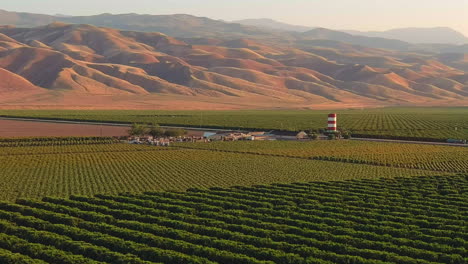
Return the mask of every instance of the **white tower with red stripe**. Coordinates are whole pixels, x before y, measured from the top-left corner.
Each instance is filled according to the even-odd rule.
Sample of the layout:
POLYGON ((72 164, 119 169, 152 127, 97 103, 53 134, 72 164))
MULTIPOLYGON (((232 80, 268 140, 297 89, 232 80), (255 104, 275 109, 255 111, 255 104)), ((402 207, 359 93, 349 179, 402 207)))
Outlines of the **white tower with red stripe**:
POLYGON ((337 114, 335 113, 328 115, 328 132, 332 133, 333 132, 337 132, 337 114))

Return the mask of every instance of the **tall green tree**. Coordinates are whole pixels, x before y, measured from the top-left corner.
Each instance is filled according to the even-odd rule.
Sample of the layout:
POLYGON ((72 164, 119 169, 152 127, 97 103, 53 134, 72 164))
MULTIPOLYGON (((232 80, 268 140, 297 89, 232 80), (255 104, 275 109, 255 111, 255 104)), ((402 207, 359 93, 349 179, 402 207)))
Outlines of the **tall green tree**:
POLYGON ((171 130, 166 130, 165 132, 165 136, 170 137, 178 137, 182 136, 186 134, 186 131, 182 129, 169 129, 171 130))
POLYGON ((143 136, 147 133, 147 129, 145 125, 141 124, 134 123, 128 131, 128 134, 131 136, 143 136))
POLYGON ((148 131, 148 135, 152 136, 154 138, 163 137, 165 135, 165 131, 158 125, 154 125, 150 127, 148 131))

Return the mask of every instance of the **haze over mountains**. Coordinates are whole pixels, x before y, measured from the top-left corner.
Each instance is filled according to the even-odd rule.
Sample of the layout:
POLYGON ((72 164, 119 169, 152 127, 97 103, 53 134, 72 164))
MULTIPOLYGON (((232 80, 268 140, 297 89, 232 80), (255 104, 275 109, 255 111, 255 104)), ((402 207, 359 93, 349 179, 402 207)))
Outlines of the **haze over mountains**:
POLYGON ((272 29, 277 30, 286 31, 305 32, 313 29, 313 27, 310 27, 298 25, 293 25, 281 22, 271 19, 266 18, 263 18, 259 19, 248 19, 232 21, 232 23, 238 23, 243 25, 254 26, 262 28, 272 29))
MULTIPOLYGON (((437 27, 435 28, 403 28, 384 31, 373 31, 367 32, 355 30, 342 30, 342 32, 348 33, 353 35, 382 38, 398 40, 415 44, 453 44, 455 45, 468 44, 468 37, 453 29, 446 27, 437 27)), ((297 25, 292 25, 265 18, 263 19, 249 19, 233 21, 235 23, 263 28, 286 31, 304 32, 309 31, 314 29, 314 27, 310 27, 297 25)))
POLYGON ((451 44, 459 45, 462 44, 468 44, 468 38, 461 33, 457 31, 450 28, 444 27, 440 27, 436 28, 406 28, 396 29, 380 32, 373 31, 369 32, 365 32, 349 30, 345 32, 352 34, 373 37, 379 37, 383 38, 396 39, 416 44, 421 43, 428 43, 451 44))
POLYGON ((468 105, 468 45, 417 45, 406 42, 376 37, 357 36, 346 33, 319 28, 303 32, 285 31, 230 23, 187 15, 152 16, 131 14, 117 15, 104 14, 86 17, 59 17, 7 12, 0 13, 0 23, 19 26, 0 26, 0 104, 13 106, 24 104, 49 106, 53 103, 81 107, 148 107, 168 106, 176 102, 187 108, 237 108, 355 106, 408 105, 468 105))

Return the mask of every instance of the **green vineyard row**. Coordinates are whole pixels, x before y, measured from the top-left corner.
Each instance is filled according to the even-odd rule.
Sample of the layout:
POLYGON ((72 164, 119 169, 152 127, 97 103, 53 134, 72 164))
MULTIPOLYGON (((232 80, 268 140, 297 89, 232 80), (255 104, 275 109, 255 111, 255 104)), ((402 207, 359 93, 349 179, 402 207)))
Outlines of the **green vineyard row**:
POLYGON ((241 141, 237 142, 213 142, 208 144, 202 143, 179 143, 175 145, 182 148, 201 149, 216 151, 227 151, 237 153, 269 155, 299 158, 306 158, 320 160, 394 167, 420 169, 434 171, 462 173, 468 173, 468 148, 462 147, 427 145, 412 144, 356 141, 322 141, 302 142, 280 141, 241 141))
POLYGON ((454 174, 450 172, 432 171, 336 162, 236 153, 217 152, 202 150, 191 150, 124 144, 96 144, 92 145, 66 145, 23 147, 0 147, 0 200, 13 201, 18 198, 40 198, 46 196, 66 197, 72 195, 114 194, 124 192, 141 192, 155 190, 183 190, 194 187, 202 187, 266 184, 299 181, 315 181, 340 180, 360 178, 370 178, 454 174))
POLYGON ((468 176, 427 176, 422 177, 280 184, 225 188, 192 188, 185 192, 147 192, 143 194, 98 195, 94 197, 74 196, 67 198, 57 198, 47 197, 41 200, 20 199, 15 203, 0 202, 0 259, 6 263, 212 263, 264 264, 353 263, 375 264, 379 263, 422 264, 439 263, 460 264, 468 262, 468 176))

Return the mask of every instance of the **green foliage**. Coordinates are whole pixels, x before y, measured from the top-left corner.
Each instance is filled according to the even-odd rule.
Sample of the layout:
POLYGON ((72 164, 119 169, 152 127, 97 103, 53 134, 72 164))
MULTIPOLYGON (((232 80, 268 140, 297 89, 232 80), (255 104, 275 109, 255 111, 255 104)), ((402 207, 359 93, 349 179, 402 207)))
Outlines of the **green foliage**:
POLYGON ((147 134, 155 138, 157 138, 165 136, 165 131, 157 125, 153 125, 155 126, 151 126, 148 131, 147 134))
POLYGON ((345 133, 344 131, 342 135, 343 139, 351 139, 352 136, 351 133, 346 131, 345 133))
POLYGON ((349 131, 345 129, 339 129, 339 136, 344 139, 351 139, 352 135, 353 134, 349 131))
POLYGON ((375 142, 361 141, 348 141, 340 140, 338 141, 317 141, 307 142, 273 141, 235 142, 214 142, 209 144, 193 143, 175 144, 178 146, 186 148, 205 149, 213 151, 225 151, 297 158, 301 158, 349 163, 353 163, 404 168, 421 169, 431 171, 449 172, 458 173, 468 173, 468 148, 462 147, 430 145, 398 143, 375 142))
MULTIPOLYGON (((246 147, 245 142, 233 142, 226 152, 186 149, 175 147, 160 147, 124 144, 59 145, 26 147, 0 147, 0 200, 14 200, 21 197, 38 198, 45 196, 57 196, 64 197, 75 194, 90 195, 102 193, 140 192, 154 190, 182 190, 194 187, 204 188, 215 186, 223 186, 265 184, 277 182, 311 181, 316 180, 340 180, 347 179, 427 175, 442 174, 438 171, 434 172, 420 170, 356 164, 349 163, 347 156, 343 161, 332 155, 331 162, 324 159, 322 154, 314 160, 307 156, 298 158, 294 157, 305 150, 299 150, 287 155, 244 153, 257 151, 246 147)), ((181 147, 200 146, 205 148, 220 146, 216 143, 194 145, 185 142, 181 147)), ((283 142, 297 149, 296 142, 283 142)), ((318 148, 310 148, 313 153, 321 153, 318 148)), ((265 142, 266 146, 275 146, 265 142)), ((349 150, 344 153, 354 154, 349 150)), ((304 142, 304 146, 311 146, 304 142)), ((278 148, 285 148, 280 144, 278 148)), ((258 148, 262 152, 260 144, 258 148)))
POLYGON ((313 140, 317 140, 319 137, 320 136, 316 133, 310 133, 309 136, 309 138, 313 140))
POLYGON ((147 134, 147 126, 143 124, 133 123, 131 127, 128 132, 130 136, 143 136, 147 134))
POLYGON ((279 184, 204 189, 194 188, 185 192, 147 192, 142 194, 98 195, 94 197, 74 196, 67 198, 46 197, 40 201, 23 199, 15 203, 0 203, 0 263, 113 263, 117 264, 182 263, 296 264, 313 263, 361 263, 365 264, 390 263, 414 264, 447 263, 467 263, 468 234, 466 230, 466 212, 468 181, 467 176, 427 176, 421 177, 279 184))
POLYGON ((186 133, 186 131, 182 129, 169 129, 164 132, 164 133, 165 136, 170 137, 180 137, 185 135, 186 133))
MULTIPOLYGON (((165 125, 195 127, 225 128, 237 129, 241 127, 245 129, 270 130, 274 129, 281 130, 293 130, 297 131, 310 129, 321 130, 327 125, 327 116, 330 111, 309 110, 311 111, 297 110, 255 111, 145 111, 138 110, 132 111, 123 110, 103 111, 88 110, 90 111, 74 110, 53 111, 43 110, 0 110, 0 116, 8 116, 72 120, 117 122, 130 124, 135 123, 153 124, 156 119, 161 126, 165 125), (202 114, 204 120, 199 120, 202 114)), ((338 128, 345 128, 351 131, 356 135, 389 138, 413 139, 424 138, 443 141, 450 138, 459 139, 468 139, 468 108, 388 108, 357 110, 338 110, 338 128)))

